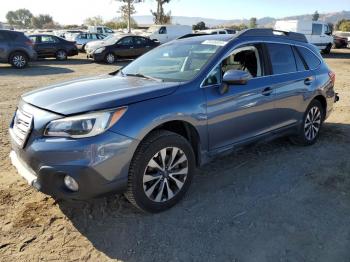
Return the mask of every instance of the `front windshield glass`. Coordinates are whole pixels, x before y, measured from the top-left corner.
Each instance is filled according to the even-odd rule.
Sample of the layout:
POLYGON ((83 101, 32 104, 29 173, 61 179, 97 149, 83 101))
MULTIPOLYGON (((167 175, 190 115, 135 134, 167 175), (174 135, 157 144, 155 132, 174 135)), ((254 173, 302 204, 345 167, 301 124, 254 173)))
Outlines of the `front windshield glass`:
POLYGON ((215 53, 227 43, 225 41, 211 40, 205 40, 203 41, 194 43, 188 42, 181 42, 181 41, 161 46, 147 53, 127 66, 122 71, 122 75, 142 75, 162 80, 168 82, 185 82, 193 79, 215 53))
POLYGON ((110 45, 112 45, 116 43, 121 37, 119 36, 112 35, 109 37, 107 37, 103 40, 105 44, 110 45))

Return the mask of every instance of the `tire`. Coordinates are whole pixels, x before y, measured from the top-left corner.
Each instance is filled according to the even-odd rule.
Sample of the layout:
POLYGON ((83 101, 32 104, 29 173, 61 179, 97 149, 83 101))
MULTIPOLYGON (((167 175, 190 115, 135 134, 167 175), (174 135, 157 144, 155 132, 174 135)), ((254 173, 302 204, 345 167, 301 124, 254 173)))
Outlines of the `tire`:
POLYGON ((325 114, 325 110, 322 105, 318 100, 312 100, 305 113, 304 114, 302 122, 299 128, 298 127, 298 132, 296 136, 291 137, 291 140, 294 144, 307 146, 315 144, 318 139, 322 126, 324 119, 325 114))
POLYGON ((323 54, 330 54, 331 53, 332 45, 333 44, 328 44, 326 48, 323 50, 322 51, 323 54))
POLYGON ((155 213, 164 211, 170 208, 180 201, 187 191, 192 181, 195 170, 195 158, 192 147, 185 138, 175 133, 162 130, 152 132, 140 145, 136 151, 131 163, 129 171, 128 186, 125 196, 133 205, 144 212, 155 213))
POLYGON ((25 68, 28 64, 29 60, 27 55, 25 53, 21 52, 15 52, 10 56, 9 61, 12 66, 17 69, 21 69, 25 68))
POLYGON ((107 53, 105 57, 105 62, 108 64, 113 64, 115 63, 117 59, 115 55, 112 53, 107 53))
POLYGON ((86 44, 84 44, 81 49, 81 52, 86 53, 86 52, 85 48, 86 44))
POLYGON ((60 61, 68 60, 67 59, 67 52, 64 50, 58 50, 56 53, 56 59, 60 61))

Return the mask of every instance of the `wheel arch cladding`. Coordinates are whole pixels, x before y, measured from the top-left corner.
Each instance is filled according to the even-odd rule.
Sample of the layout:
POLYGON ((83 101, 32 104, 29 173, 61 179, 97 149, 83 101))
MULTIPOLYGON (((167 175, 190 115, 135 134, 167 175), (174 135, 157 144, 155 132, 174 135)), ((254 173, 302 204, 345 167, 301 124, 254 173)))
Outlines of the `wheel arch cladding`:
POLYGON ((312 100, 316 100, 320 102, 322 106, 323 110, 323 112, 324 116, 323 116, 324 118, 327 112, 327 102, 325 97, 321 95, 319 95, 313 98, 315 99, 312 100))

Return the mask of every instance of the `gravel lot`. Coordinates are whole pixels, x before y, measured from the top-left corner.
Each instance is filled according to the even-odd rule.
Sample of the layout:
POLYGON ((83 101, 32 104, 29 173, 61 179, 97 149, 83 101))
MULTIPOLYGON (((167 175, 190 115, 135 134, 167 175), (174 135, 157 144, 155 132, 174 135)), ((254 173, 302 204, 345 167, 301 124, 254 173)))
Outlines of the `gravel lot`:
POLYGON ((85 60, 83 55, 65 62, 50 60, 33 63, 31 67, 23 70, 15 70, 6 65, 0 65, 0 111, 1 117, 0 142, 0 261, 185 261, 338 261, 349 261, 350 255, 350 113, 350 50, 336 50, 325 59, 336 74, 336 88, 341 100, 336 106, 332 115, 325 124, 319 142, 311 147, 300 147, 292 145, 285 138, 247 147, 229 156, 220 159, 198 170, 192 186, 184 201, 169 211, 155 215, 145 215, 138 212, 121 196, 111 197, 84 202, 56 202, 51 198, 35 191, 25 183, 11 166, 8 157, 10 151, 7 128, 21 94, 32 89, 73 78, 101 74, 112 71, 117 67, 91 63, 85 60))

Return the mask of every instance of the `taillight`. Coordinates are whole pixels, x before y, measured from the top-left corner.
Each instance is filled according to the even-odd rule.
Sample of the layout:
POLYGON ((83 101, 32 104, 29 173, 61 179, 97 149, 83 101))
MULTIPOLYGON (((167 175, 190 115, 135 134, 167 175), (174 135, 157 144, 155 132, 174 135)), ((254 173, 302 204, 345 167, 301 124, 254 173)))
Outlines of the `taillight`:
POLYGON ((330 80, 332 81, 333 85, 335 84, 335 80, 336 76, 334 72, 330 71, 329 74, 330 80))
POLYGON ((24 43, 28 46, 32 46, 33 48, 34 45, 32 41, 30 40, 28 40, 24 43))

